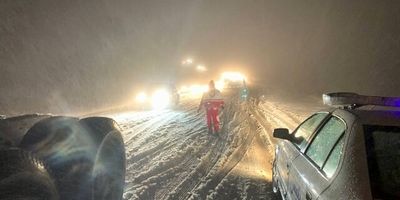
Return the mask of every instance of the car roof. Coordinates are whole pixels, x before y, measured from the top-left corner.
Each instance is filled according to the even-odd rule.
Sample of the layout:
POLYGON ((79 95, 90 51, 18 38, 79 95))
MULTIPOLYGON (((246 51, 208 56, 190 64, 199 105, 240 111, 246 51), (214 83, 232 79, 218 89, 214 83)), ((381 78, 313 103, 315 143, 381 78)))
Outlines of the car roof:
POLYGON ((362 124, 378 125, 395 126, 400 126, 400 109, 398 108, 389 107, 377 106, 364 106, 359 108, 353 109, 344 109, 346 110, 359 118, 362 124))

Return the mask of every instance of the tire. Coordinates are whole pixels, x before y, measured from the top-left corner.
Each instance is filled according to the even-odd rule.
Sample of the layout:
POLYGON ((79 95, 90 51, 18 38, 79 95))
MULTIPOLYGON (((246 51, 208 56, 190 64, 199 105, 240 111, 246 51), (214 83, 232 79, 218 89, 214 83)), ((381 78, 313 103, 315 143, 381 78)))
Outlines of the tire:
POLYGON ((15 147, 19 145, 22 139, 29 129, 35 124, 39 121, 44 120, 42 119, 50 117, 49 115, 29 114, 28 115, 24 115, 13 117, 7 118, 3 120, 0 120, 0 135, 5 139, 10 142, 15 147))
POLYGON ((59 198, 55 184, 53 180, 50 176, 45 165, 39 160, 27 152, 17 148, 13 148, 5 150, 0 150, 0 200, 27 200, 31 199, 50 200, 58 200, 59 198))
POLYGON ((55 180, 61 199, 69 200, 82 199, 89 199, 91 195, 90 185, 91 173, 96 156, 97 150, 94 140, 88 130, 80 124, 79 119, 68 117, 52 117, 43 120, 37 123, 32 127, 28 131, 22 140, 19 147, 33 153, 41 159, 48 165, 55 180))
POLYGON ((108 199, 118 200, 122 199, 125 180, 126 164, 126 160, 124 144, 118 125, 114 120, 108 118, 98 117, 89 117, 81 120, 81 123, 89 129, 93 137, 98 143, 97 151, 92 173, 92 199, 101 200, 110 200, 108 199))
POLYGON ((41 121, 34 125, 27 133, 21 141, 20 147, 35 154, 45 162, 50 168, 55 179, 62 200, 89 199, 122 199, 123 187, 125 175, 125 154, 124 145, 120 131, 115 121, 109 118, 97 117, 86 118, 81 120, 69 117, 52 117, 41 121))
POLYGON ((5 138, 4 134, 0 133, 0 150, 8 149, 13 147, 13 143, 6 137, 5 138))

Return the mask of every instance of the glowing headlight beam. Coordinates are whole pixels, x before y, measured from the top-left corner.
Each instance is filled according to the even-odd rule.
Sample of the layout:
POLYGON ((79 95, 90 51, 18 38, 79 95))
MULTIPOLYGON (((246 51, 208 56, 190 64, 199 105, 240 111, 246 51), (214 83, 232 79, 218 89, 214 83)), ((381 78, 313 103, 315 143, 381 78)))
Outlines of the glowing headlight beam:
POLYGON ((238 72, 224 72, 222 75, 221 79, 224 80, 237 81, 241 81, 245 80, 246 82, 246 77, 242 74, 238 72))
POLYGON ((207 69, 204 65, 197 65, 196 70, 200 72, 204 72, 208 70, 207 69))
POLYGON ((155 91, 152 96, 152 105, 153 109, 163 109, 167 108, 170 104, 171 99, 170 95, 167 90, 163 89, 158 89, 160 90, 155 91))
POLYGON ((219 80, 215 82, 215 86, 218 90, 222 91, 224 89, 225 85, 224 81, 223 80, 219 80))
POLYGON ((208 91, 208 86, 206 85, 192 85, 190 88, 190 92, 192 96, 197 96, 201 95, 205 92, 208 91))
POLYGON ((138 93, 136 97, 136 101, 140 103, 144 103, 147 99, 147 96, 145 92, 141 92, 139 93, 138 93))

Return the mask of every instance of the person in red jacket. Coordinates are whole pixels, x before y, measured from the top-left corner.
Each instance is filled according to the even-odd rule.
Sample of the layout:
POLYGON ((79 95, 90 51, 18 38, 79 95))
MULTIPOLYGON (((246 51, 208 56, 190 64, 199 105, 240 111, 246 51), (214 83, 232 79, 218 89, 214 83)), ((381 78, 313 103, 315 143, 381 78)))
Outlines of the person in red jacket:
POLYGON ((222 97, 221 92, 217 89, 215 88, 215 84, 213 80, 212 79, 209 83, 209 90, 203 94, 198 110, 199 113, 202 107, 204 107, 206 111, 207 124, 209 132, 210 133, 214 133, 218 134, 220 129, 219 124, 219 116, 218 116, 220 108, 223 108, 224 104, 224 101, 222 97))

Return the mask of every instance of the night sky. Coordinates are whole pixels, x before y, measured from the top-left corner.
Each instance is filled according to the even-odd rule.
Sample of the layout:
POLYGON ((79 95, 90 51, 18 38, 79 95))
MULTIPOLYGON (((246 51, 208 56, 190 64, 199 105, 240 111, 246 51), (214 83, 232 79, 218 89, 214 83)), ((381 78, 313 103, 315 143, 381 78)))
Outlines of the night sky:
POLYGON ((328 0, 324 1, 310 0, 300 1, 294 0, 97 0, 0 0, 0 113, 13 115, 34 112, 70 113, 85 112, 119 105, 128 101, 134 96, 134 87, 150 80, 173 81, 191 80, 191 76, 182 77, 180 61, 189 55, 211 69, 205 77, 216 77, 222 70, 237 69, 246 72, 252 81, 276 91, 284 91, 302 94, 319 94, 330 91, 350 91, 373 95, 400 96, 400 1, 379 0, 369 1, 328 0))

